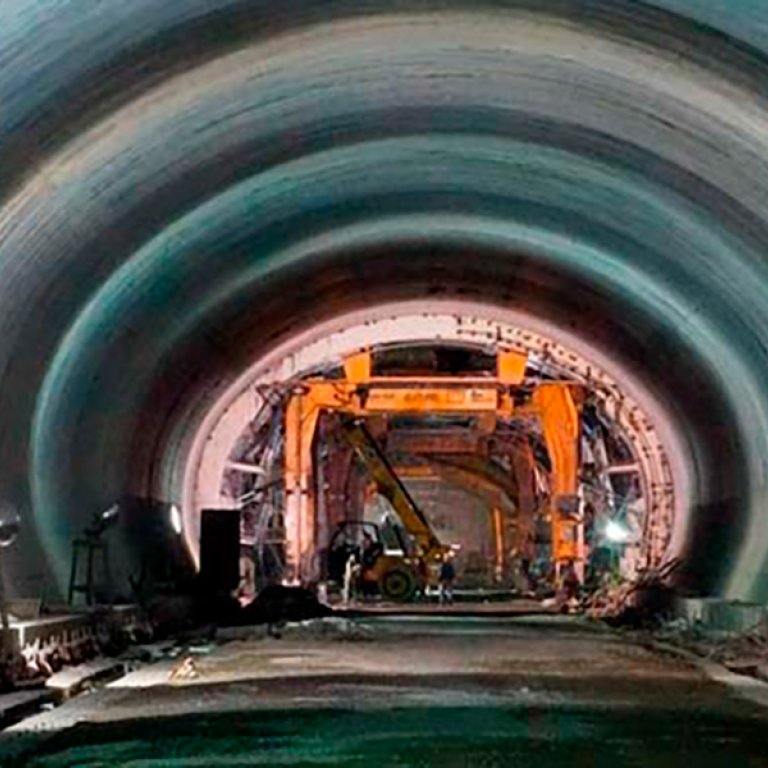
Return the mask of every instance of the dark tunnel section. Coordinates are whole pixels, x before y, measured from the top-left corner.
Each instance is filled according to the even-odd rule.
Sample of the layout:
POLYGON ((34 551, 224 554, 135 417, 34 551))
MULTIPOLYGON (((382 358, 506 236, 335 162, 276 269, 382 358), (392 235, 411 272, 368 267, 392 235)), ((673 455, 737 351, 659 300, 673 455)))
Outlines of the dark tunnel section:
MULTIPOLYGON (((681 429, 697 447, 697 501, 683 569, 678 575, 681 588, 700 595, 715 592, 728 571, 728 552, 736 551, 743 538, 746 511, 739 490, 745 481, 745 455, 735 432, 726 427, 734 418, 712 382, 712 377, 679 338, 655 328, 647 319, 617 309, 611 296, 580 284, 575 276, 550 274, 531 258, 474 247, 471 263, 462 249, 417 243, 400 243, 397 247, 329 255, 318 261, 313 279, 308 279, 303 268, 281 270, 227 311, 205 335, 194 335, 176 350, 146 395, 135 430, 130 464, 124 468, 126 477, 142 477, 151 489, 152 469, 174 426, 174 415, 186 412, 195 398, 210 396, 209 383, 246 367, 257 356, 286 337, 338 313, 364 308, 374 303, 438 296, 444 298, 476 298, 552 318, 648 376, 647 381, 665 401, 673 401, 680 407, 675 415, 681 429), (494 264, 491 277, 487 265, 494 264)), ((93 473, 85 460, 72 474, 82 478, 93 473)), ((90 427, 94 435, 103 430, 96 410, 90 427)), ((71 489, 74 500, 79 494, 87 488, 71 489)))

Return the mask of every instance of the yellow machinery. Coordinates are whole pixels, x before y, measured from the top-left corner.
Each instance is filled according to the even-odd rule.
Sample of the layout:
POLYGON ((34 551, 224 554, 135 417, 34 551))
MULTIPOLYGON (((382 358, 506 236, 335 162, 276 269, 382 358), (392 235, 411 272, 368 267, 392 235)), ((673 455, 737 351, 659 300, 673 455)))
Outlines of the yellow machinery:
MULTIPOLYGON (((368 535, 374 547, 378 545, 379 549, 367 562, 363 562, 363 580, 368 582, 385 597, 397 600, 407 600, 418 590, 422 590, 430 579, 430 567, 440 562, 450 549, 442 545, 424 515, 361 420, 357 419, 344 423, 343 434, 364 464, 379 493, 389 501, 408 535, 410 542, 400 541, 401 554, 388 553, 381 544, 381 538, 377 525, 363 524, 362 533, 368 535)), ((340 531, 344 536, 350 523, 341 523, 340 531)))
MULTIPOLYGON (((502 581, 506 559, 505 546, 506 540, 504 519, 506 518, 504 511, 513 508, 518 513, 514 517, 519 518, 519 506, 514 504, 515 494, 508 494, 509 485, 517 485, 507 480, 506 484, 501 484, 495 479, 491 479, 485 474, 478 471, 476 467, 464 466, 443 461, 434 461, 428 465, 399 466, 394 470, 399 478, 425 478, 434 479, 441 478, 472 493, 483 497, 491 508, 495 548, 494 579, 498 582, 502 581)), ((520 529, 519 520, 515 519, 512 525, 517 533, 520 529)))
MULTIPOLYGON (((552 468, 550 510, 553 559, 558 573, 564 564, 573 564, 578 574, 584 562, 584 535, 578 507, 578 483, 581 387, 572 382, 544 381, 529 390, 523 386, 528 355, 514 350, 498 350, 496 376, 373 376, 371 352, 366 350, 344 360, 344 378, 313 378, 302 381, 289 397, 285 411, 286 566, 288 579, 297 582, 309 582, 317 578, 315 501, 314 495, 312 447, 319 416, 324 411, 336 412, 358 418, 387 414, 443 414, 486 415, 490 418, 529 418, 538 420, 543 432, 552 468)), ((405 515, 404 526, 427 553, 435 545, 428 542, 432 533, 417 516, 405 515)))
POLYGON ((446 550, 433 531, 428 521, 415 502, 364 425, 362 421, 355 421, 345 426, 344 434, 367 468, 381 495, 388 499, 407 531, 418 547, 420 555, 429 559, 439 559, 446 550))

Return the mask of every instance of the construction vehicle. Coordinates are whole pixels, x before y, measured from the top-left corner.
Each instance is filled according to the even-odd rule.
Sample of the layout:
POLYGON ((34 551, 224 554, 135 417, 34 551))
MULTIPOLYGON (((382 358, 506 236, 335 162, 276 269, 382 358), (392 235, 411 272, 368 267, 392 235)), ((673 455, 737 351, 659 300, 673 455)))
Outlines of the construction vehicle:
POLYGON ((389 600, 401 602, 409 601, 426 588, 428 579, 423 560, 408 549, 404 541, 404 548, 389 548, 380 526, 374 523, 359 521, 344 521, 338 524, 331 539, 328 555, 327 567, 328 579, 339 584, 344 584, 348 559, 352 557, 358 570, 360 586, 363 595, 379 594, 389 600))
POLYGON ((410 600, 430 583, 430 574, 451 549, 442 544, 432 529, 429 522, 398 476, 361 419, 344 420, 342 432, 365 466, 379 493, 389 501, 397 516, 399 524, 390 522, 385 528, 371 522, 345 521, 337 526, 330 543, 328 561, 328 574, 331 579, 341 584, 348 557, 355 555, 359 562, 364 592, 377 592, 387 599, 399 601, 410 600))

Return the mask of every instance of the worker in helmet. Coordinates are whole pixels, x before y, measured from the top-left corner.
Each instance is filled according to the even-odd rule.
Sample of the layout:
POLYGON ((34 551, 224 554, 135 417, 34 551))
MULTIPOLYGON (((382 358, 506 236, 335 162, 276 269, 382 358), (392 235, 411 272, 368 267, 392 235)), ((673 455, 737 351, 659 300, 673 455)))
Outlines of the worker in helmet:
POLYGON ((448 552, 445 556, 441 564, 439 578, 439 602, 442 604, 449 603, 453 603, 453 587, 456 575, 455 567, 453 563, 453 552, 448 552))

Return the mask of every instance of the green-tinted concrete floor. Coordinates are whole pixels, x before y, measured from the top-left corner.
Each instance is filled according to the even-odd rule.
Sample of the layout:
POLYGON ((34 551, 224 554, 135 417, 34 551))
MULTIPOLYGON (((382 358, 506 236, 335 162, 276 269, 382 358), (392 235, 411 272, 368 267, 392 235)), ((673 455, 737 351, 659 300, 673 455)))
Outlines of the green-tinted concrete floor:
POLYGON ((301 632, 276 640, 255 638, 225 643, 197 659, 198 678, 183 682, 169 682, 168 670, 179 661, 147 667, 117 683, 19 725, 0 739, 2 765, 47 766, 225 766, 258 765, 429 766, 686 766, 768 766, 768 711, 742 700, 686 662, 643 649, 618 636, 576 622, 513 620, 423 620, 367 624, 361 631, 345 638, 331 633, 301 632))

